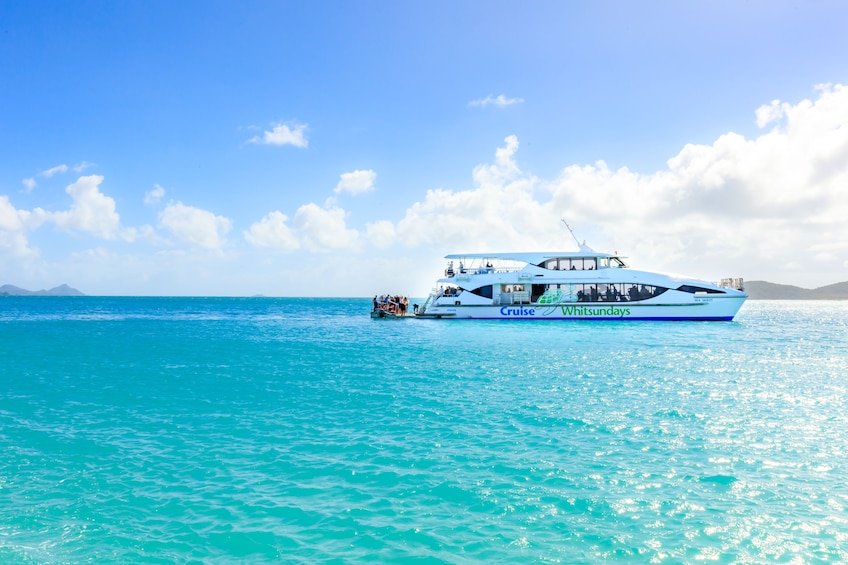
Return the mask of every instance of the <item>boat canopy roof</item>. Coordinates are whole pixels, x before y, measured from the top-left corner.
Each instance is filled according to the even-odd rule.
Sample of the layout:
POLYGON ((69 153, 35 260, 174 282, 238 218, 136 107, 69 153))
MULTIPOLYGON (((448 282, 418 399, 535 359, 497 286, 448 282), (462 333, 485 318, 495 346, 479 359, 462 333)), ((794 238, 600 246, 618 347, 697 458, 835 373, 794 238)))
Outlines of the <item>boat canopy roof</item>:
POLYGON ((445 256, 446 259, 453 260, 473 260, 477 259, 486 260, 507 260, 518 261, 536 265, 540 264, 547 260, 561 258, 603 258, 620 257, 622 256, 588 250, 582 250, 580 251, 544 252, 527 252, 479 253, 453 254, 445 256))

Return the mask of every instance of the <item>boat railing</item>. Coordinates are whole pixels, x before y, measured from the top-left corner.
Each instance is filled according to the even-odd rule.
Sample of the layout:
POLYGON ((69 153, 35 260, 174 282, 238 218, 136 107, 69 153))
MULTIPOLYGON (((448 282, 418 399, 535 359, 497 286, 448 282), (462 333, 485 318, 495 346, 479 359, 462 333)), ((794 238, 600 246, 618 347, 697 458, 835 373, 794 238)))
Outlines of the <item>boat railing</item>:
POLYGON ((531 296, 529 291, 512 291, 514 292, 503 293, 496 297, 492 302, 497 305, 530 304, 531 296))
POLYGON ((452 270, 446 270, 445 274, 447 278, 456 278, 459 280, 467 280, 472 275, 493 274, 514 273, 521 270, 524 266, 518 267, 501 266, 495 267, 484 267, 463 267, 462 269, 452 270))
POLYGON ((526 304, 530 303, 531 296, 529 291, 515 291, 511 293, 513 304, 526 304))
POLYGON ((723 288, 731 288, 737 290, 744 291, 744 281, 742 277, 736 278, 730 277, 732 278, 722 278, 716 285, 723 288))

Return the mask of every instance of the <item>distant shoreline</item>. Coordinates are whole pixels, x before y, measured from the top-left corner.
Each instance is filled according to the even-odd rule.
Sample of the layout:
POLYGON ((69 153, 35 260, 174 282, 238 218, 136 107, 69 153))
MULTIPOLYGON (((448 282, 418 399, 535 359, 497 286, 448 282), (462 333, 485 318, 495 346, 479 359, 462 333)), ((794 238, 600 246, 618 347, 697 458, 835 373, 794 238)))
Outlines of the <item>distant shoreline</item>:
MULTIPOLYGON (((848 281, 811 289, 762 281, 747 281, 745 285, 745 290, 749 295, 749 300, 848 300, 848 281)), ((46 290, 32 291, 4 283, 0 288, 0 296, 88 296, 80 291, 65 284, 46 290)), ((267 298, 262 295, 231 296, 235 298, 267 298)))
POLYGON ((807 289, 791 285, 785 285, 763 281, 746 281, 744 286, 750 300, 848 300, 848 281, 825 286, 813 289, 807 289))
POLYGON ((8 284, 0 285, 0 296, 86 296, 82 292, 65 284, 46 290, 32 291, 8 284))

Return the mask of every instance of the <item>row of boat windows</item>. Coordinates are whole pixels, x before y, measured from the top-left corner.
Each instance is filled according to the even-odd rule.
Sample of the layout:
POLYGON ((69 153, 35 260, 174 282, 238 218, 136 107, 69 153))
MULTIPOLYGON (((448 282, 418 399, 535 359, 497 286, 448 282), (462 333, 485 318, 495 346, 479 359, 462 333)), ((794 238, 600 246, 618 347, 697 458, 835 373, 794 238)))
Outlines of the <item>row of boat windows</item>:
POLYGON ((547 260, 537 266, 550 270, 593 270, 601 268, 625 268, 626 264, 620 259, 616 257, 606 258, 608 257, 590 257, 588 258, 556 258, 547 260))
MULTIPOLYGON (((649 299, 661 295, 670 288, 652 285, 638 285, 630 283, 619 283, 597 284, 539 284, 527 285, 530 289, 530 302, 568 302, 631 302, 649 299)), ((683 285, 675 290, 694 294, 700 292, 714 294, 723 294, 722 290, 687 285, 683 285)), ((487 285, 470 291, 479 296, 491 299, 493 295, 493 285, 487 285)), ((525 292, 525 285, 504 285, 503 293, 525 292)))
MULTIPOLYGON (((550 292, 550 287, 571 287, 565 290, 571 292, 578 302, 624 302, 644 300, 658 296, 667 291, 668 288, 651 285, 640 285, 619 283, 611 284, 587 284, 565 285, 549 285, 549 294, 555 294, 550 292)), ((565 289, 557 288, 562 292, 565 289)))

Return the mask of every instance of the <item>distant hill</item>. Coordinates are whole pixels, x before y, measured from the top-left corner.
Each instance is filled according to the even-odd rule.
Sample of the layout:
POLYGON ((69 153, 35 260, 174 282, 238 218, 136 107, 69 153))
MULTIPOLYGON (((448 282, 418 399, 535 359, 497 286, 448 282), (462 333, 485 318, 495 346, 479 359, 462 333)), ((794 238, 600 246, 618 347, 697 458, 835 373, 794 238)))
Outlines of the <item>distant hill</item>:
POLYGON ((848 281, 834 284, 814 289, 807 289, 795 286, 772 283, 764 281, 746 281, 744 287, 751 300, 767 300, 771 299, 778 300, 848 300, 848 281))
POLYGON ((20 288, 13 285, 5 284, 0 287, 0 296, 6 295, 7 296, 85 296, 82 292, 67 285, 63 284, 57 287, 47 290, 32 291, 20 288))

